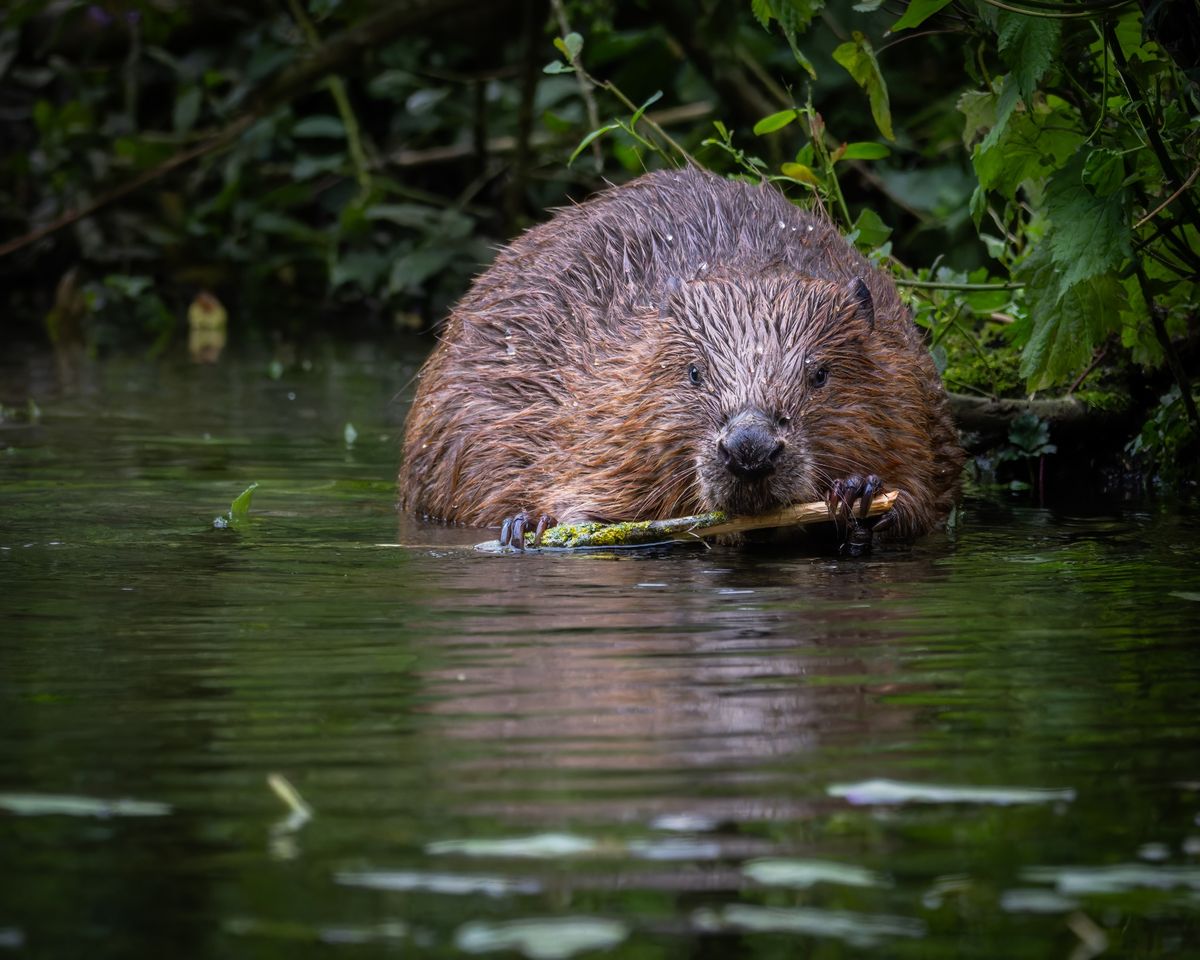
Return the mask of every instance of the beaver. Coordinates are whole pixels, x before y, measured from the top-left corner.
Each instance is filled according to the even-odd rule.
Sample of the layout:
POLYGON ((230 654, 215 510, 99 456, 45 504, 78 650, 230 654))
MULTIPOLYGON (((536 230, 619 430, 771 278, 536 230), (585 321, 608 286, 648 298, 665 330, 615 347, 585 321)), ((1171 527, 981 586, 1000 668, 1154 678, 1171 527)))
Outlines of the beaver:
POLYGON ((407 423, 398 485, 401 508, 433 518, 475 526, 502 525, 501 541, 521 547, 526 526, 564 522, 656 519, 718 510, 744 515, 825 498, 835 515, 853 521, 880 488, 897 489, 900 497, 874 526, 874 534, 911 540, 945 517, 957 498, 964 457, 935 367, 890 277, 870 265, 825 217, 795 207, 770 184, 753 185, 689 167, 650 173, 554 214, 507 245, 452 310, 438 343, 423 367, 407 423))

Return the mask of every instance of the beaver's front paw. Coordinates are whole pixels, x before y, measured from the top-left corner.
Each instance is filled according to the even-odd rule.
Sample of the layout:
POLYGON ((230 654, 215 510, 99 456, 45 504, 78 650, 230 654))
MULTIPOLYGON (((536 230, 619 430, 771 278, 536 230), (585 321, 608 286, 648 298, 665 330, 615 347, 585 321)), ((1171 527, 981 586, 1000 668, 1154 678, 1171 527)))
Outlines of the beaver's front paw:
MULTIPOLYGON (((518 551, 525 551, 525 533, 534 520, 528 512, 523 511, 513 517, 507 518, 503 521, 500 529, 499 540, 501 547, 508 546, 518 551)), ((537 518, 532 546, 539 546, 545 530, 558 524, 556 519, 546 514, 542 514, 537 518)))
POLYGON ((894 510, 890 510, 869 524, 865 523, 874 496, 883 489, 883 483, 878 476, 872 474, 865 476, 854 475, 833 481, 826 502, 831 518, 840 530, 842 524, 846 524, 846 538, 840 547, 851 556, 858 556, 870 551, 873 532, 886 528, 895 522, 894 510), (860 501, 857 513, 854 508, 855 501, 860 501))

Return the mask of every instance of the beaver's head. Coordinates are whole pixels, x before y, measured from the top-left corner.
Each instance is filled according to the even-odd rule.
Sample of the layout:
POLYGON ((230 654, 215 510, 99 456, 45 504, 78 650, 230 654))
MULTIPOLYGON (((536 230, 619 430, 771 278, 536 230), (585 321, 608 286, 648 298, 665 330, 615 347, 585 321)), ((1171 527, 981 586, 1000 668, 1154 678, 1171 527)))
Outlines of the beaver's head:
POLYGON ((665 427, 687 438, 698 497, 705 508, 746 515, 823 497, 832 480, 861 470, 878 444, 886 442, 888 382, 874 355, 878 354, 872 298, 862 278, 843 284, 802 277, 788 270, 774 269, 747 278, 736 271, 667 285, 661 315, 662 340, 656 344, 656 381, 673 381, 665 427))

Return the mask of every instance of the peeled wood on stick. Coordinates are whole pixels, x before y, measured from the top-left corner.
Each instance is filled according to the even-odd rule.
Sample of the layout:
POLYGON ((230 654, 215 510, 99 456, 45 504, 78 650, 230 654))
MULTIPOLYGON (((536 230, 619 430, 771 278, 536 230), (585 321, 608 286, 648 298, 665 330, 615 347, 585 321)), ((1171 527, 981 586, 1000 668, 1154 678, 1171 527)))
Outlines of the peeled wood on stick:
MULTIPOLYGON (((829 507, 823 500, 793 505, 755 516, 731 517, 719 512, 662 520, 606 524, 595 522, 558 525, 545 531, 539 548, 556 550, 565 549, 632 547, 676 541, 691 541, 754 530, 829 522, 831 518, 829 507)), ((875 516, 890 510, 899 494, 895 490, 875 495, 868 511, 868 516, 875 516)), ((510 552, 512 548, 502 547, 497 539, 476 545, 476 549, 485 552, 510 552)), ((533 533, 527 533, 526 545, 532 547, 533 533)))

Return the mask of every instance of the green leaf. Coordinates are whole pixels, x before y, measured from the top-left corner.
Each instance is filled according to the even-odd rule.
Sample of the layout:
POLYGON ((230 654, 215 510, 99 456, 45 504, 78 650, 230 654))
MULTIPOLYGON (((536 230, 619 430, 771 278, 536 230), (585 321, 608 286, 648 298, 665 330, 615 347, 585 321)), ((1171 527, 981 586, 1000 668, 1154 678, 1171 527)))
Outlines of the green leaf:
POLYGON ((563 55, 568 62, 572 64, 582 51, 584 43, 582 36, 576 32, 570 32, 565 37, 553 39, 554 45, 563 55))
POLYGON ((611 123, 590 132, 585 136, 570 157, 568 161, 569 167, 581 153, 585 149, 597 138, 610 131, 619 128, 621 124, 611 123))
POLYGON ((1061 20, 1049 17, 1037 17, 1001 11, 997 18, 998 50, 1001 58, 1010 68, 1020 90, 1021 97, 1029 103, 1040 79, 1057 55, 1061 30, 1061 20))
POLYGON ((1125 177, 1123 155, 1118 151, 1110 149, 1094 149, 1088 155, 1082 171, 1082 182, 1098 197, 1107 197, 1121 188, 1125 177))
POLYGON ((999 138, 990 146, 986 140, 975 148, 972 159, 980 185, 987 190, 993 190, 1010 199, 1014 198, 1018 189, 1027 181, 1040 182, 1070 158, 1084 138, 1078 128, 1079 118, 1073 109, 1059 104, 1042 104, 1034 110, 1015 113, 999 138))
POLYGON ((255 482, 250 484, 239 496, 232 501, 229 516, 231 524, 236 525, 246 519, 250 507, 253 494, 259 485, 255 482))
POLYGON ((769 30, 771 21, 774 17, 774 13, 771 4, 768 0, 752 0, 751 5, 751 9, 754 16, 763 28, 769 30))
POLYGON ((968 90, 961 95, 956 104, 958 111, 964 115, 963 144, 969 149, 982 132, 992 129, 995 125, 997 102, 997 97, 994 92, 986 90, 968 90))
POLYGON ((189 132, 193 127, 198 117, 202 101, 202 91, 199 86, 193 85, 188 87, 178 94, 173 109, 173 127, 176 133, 189 132))
POLYGON ((1043 242, 1016 272, 1016 278, 1024 283, 1027 302, 1026 316, 1013 330, 1014 340, 1024 344, 1019 370, 1031 391, 1046 388, 1069 377, 1090 361, 1094 350, 1111 334, 1122 329, 1121 313, 1129 308, 1124 288, 1112 275, 1094 276, 1068 286, 1063 283, 1060 268, 1043 242))
POLYGON ((292 132, 294 137, 303 138, 345 138, 345 130, 340 118, 330 115, 313 115, 299 120, 294 126, 292 132))
POLYGON ((663 97, 663 91, 659 90, 653 94, 635 111, 630 120, 630 127, 636 126, 648 107, 663 97))
POLYGON ((939 11, 952 0, 911 0, 905 12, 897 22, 889 29, 893 32, 918 26, 935 13, 939 11))
POLYGON ((1130 256, 1130 228, 1126 212, 1125 191, 1119 190, 1105 196, 1097 196, 1084 184, 1083 175, 1091 151, 1079 150, 1071 161, 1051 178, 1046 189, 1045 208, 1052 227, 1050 242, 1054 262, 1064 271, 1061 281, 1064 290, 1081 280, 1107 272, 1121 265, 1130 256))
POLYGON ((999 140, 1006 130, 1008 122, 1014 111, 1020 99, 1019 94, 1019 85, 1013 76, 1010 74, 1003 77, 1000 92, 996 102, 995 115, 992 127, 982 143, 982 149, 986 151, 992 148, 999 140))
POLYGON ((866 249, 870 249, 878 246, 887 240, 892 232, 892 228, 886 225, 874 210, 865 207, 861 212, 853 225, 853 230, 857 232, 858 247, 866 249))
POLYGON ((454 250, 443 247, 433 247, 415 250, 396 259, 392 266, 388 283, 388 293, 408 292, 413 293, 420 292, 423 284, 433 275, 446 267, 453 258, 454 250))
POLYGON ((848 71, 859 86, 867 92, 873 117, 880 132, 889 140, 895 140, 892 128, 888 92, 869 40, 860 32, 854 31, 852 41, 841 44, 834 51, 833 58, 848 71))
POLYGON ((548 63, 543 67, 543 73, 548 74, 552 74, 574 73, 574 68, 564 63, 560 60, 556 60, 548 63))
POLYGON ((884 158, 890 155, 891 151, 887 145, 874 142, 855 142, 847 144, 841 155, 841 159, 875 160, 884 158))
POLYGON ((759 120, 753 127, 753 131, 757 136, 777 131, 788 125, 797 119, 799 113, 794 109, 788 109, 770 115, 759 120))
POLYGON ((784 163, 781 167, 781 171, 784 176, 815 186, 820 186, 820 180, 809 165, 798 163, 784 163))

